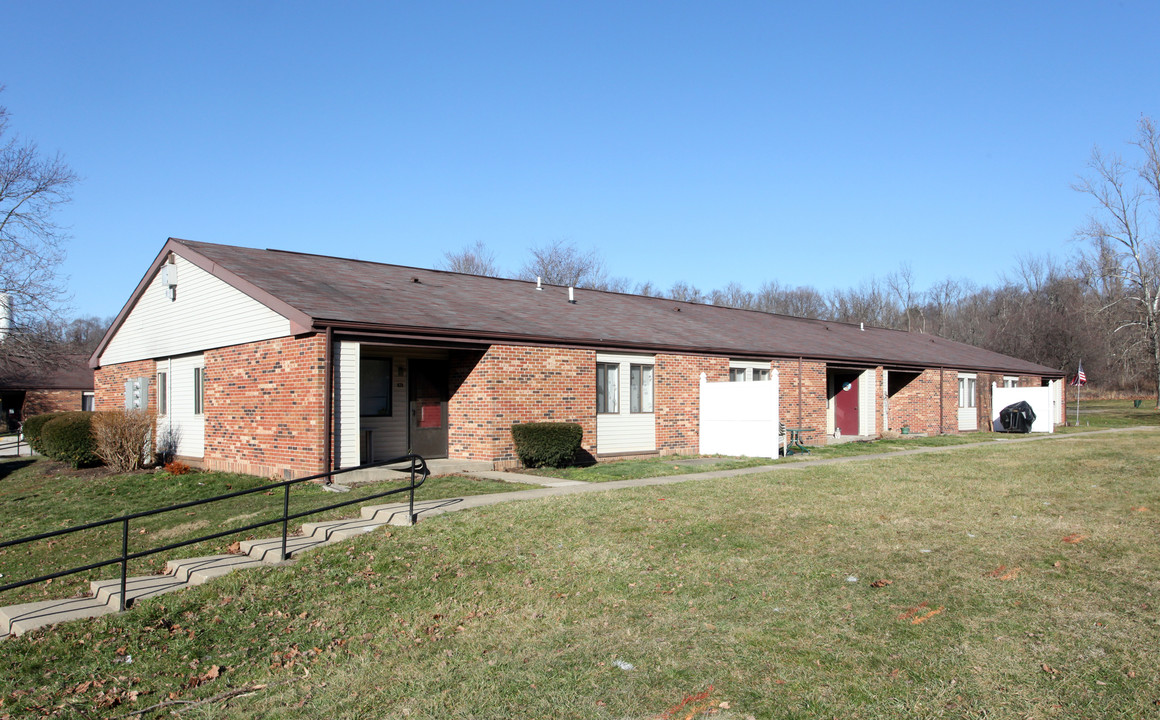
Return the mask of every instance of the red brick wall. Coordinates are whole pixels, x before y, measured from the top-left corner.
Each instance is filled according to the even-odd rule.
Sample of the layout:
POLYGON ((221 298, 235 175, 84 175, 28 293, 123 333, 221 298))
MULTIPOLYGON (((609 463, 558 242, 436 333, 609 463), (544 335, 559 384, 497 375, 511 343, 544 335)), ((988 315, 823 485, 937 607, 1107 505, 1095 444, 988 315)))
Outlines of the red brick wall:
POLYGON ((699 426, 700 374, 705 372, 708 382, 729 381, 729 360, 725 358, 714 358, 695 356, 659 354, 655 356, 654 377, 654 406, 657 450, 662 454, 697 454, 699 450, 699 426))
POLYGON ((125 382, 133 378, 142 377, 151 378, 148 394, 148 409, 156 411, 156 362, 151 359, 117 364, 101 367, 94 372, 94 390, 95 394, 94 405, 95 410, 100 411, 125 409, 125 382))
POLYGON ((28 390, 26 394, 21 414, 25 418, 44 413, 63 411, 82 411, 82 399, 83 391, 77 390, 28 390))
POLYGON ((890 398, 890 419, 891 429, 897 431, 908 425, 911 433, 923 433, 931 435, 958 432, 958 373, 953 370, 928 369, 890 398), (941 376, 941 408, 942 414, 940 426, 940 372, 941 376))
POLYGON ((826 377, 826 364, 821 362, 791 359, 773 360, 772 367, 779 371, 779 405, 782 421, 787 427, 810 428, 810 432, 803 433, 802 440, 808 444, 818 445, 824 443, 827 424, 826 377))
POLYGON ((580 424, 584 433, 581 448, 594 455, 596 442, 595 351, 494 345, 485 352, 454 351, 450 356, 449 447, 449 458, 493 461, 501 466, 515 463, 515 455, 510 429, 514 422, 572 422, 580 424))
POLYGON ((323 472, 325 360, 325 336, 319 334, 295 338, 283 338, 205 351, 205 466, 212 469, 283 478, 287 469, 294 478, 323 472))

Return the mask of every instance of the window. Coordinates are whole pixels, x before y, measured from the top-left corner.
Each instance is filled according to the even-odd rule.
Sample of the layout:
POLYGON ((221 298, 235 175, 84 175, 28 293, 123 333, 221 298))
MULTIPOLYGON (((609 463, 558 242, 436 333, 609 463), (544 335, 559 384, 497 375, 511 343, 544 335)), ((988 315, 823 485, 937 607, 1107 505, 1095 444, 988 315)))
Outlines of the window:
POLYGON ((1003 381, 1003 387, 1008 388, 1018 387, 1018 377, 1004 376, 1003 381))
POLYGON ((158 404, 157 411, 159 415, 166 415, 168 412, 167 372, 157 372, 157 402, 158 404))
POLYGON ((370 357, 363 356, 360 360, 360 416, 390 416, 392 412, 392 372, 393 362, 392 358, 370 357))
POLYGON ((81 410, 83 411, 90 412, 94 410, 94 392, 82 392, 81 410))
POLYGON ((194 415, 202 415, 204 407, 204 383, 205 379, 204 368, 198 367, 193 369, 194 377, 194 415))
POLYGON ((977 381, 975 376, 959 376, 959 408, 972 408, 976 407, 976 385, 977 381))
POLYGON ((654 367, 650 365, 630 364, 630 413, 653 413, 653 373, 654 367))
MULTIPOLYGON (((597 414, 619 412, 618 394, 619 364, 611 363, 597 363, 597 380, 596 384, 597 404, 597 414)), ((650 389, 650 405, 651 403, 651 387, 650 389)))
POLYGON ((741 360, 734 360, 730 362, 729 377, 730 382, 746 382, 769 381, 771 377, 770 373, 769 362, 741 360))

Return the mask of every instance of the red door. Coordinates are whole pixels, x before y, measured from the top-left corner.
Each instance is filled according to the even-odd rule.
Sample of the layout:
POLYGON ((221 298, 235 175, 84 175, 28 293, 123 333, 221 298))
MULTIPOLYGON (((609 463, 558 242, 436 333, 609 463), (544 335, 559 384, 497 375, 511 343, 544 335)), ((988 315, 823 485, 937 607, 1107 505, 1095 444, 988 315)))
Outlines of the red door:
POLYGON ((840 376, 835 378, 836 385, 834 402, 835 414, 835 428, 844 436, 854 436, 859 434, 858 375, 840 376))

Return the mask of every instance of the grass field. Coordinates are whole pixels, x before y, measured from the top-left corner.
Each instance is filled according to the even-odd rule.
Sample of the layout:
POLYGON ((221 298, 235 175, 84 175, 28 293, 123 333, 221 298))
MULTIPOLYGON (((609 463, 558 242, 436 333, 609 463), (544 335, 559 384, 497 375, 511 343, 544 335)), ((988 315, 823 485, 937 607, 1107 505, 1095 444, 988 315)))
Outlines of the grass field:
POLYGON ((169 703, 143 715, 151 718, 181 709, 183 717, 590 718, 831 718, 1153 718, 1160 709, 1157 603, 1160 592, 1160 432, 1142 431, 970 448, 825 467, 791 466, 768 474, 501 505, 442 516, 309 553, 291 567, 238 573, 203 587, 142 603, 130 613, 38 632, 0 643, 0 717, 110 717, 169 703))
MULTIPOLYGON (((4 508, 4 522, 0 524, 0 540, 11 540, 67 527, 270 484, 268 479, 244 475, 197 472, 179 476, 157 473, 108 474, 99 469, 78 471, 45 459, 0 459, 0 507, 4 508)), ((159 546, 223 530, 282 517, 282 495, 279 491, 248 495, 208 505, 135 520, 130 527, 130 552, 159 546)), ((0 549, 0 585, 114 557, 120 552, 121 526, 111 525, 16 548, 0 549)), ((119 565, 1 593, 0 605, 64 597, 89 591, 89 580, 119 576, 119 565)), ((273 525, 129 563, 132 575, 159 572, 167 559, 223 553, 235 539, 279 536, 281 525, 273 525)), ((510 491, 521 487, 497 481, 448 476, 431 478, 415 493, 418 500, 510 491)), ((290 511, 294 512, 374 494, 405 482, 367 484, 344 494, 330 494, 311 482, 292 487, 290 511)), ((358 516, 358 506, 310 516, 307 520, 358 516)), ((376 502, 406 502, 406 494, 397 494, 376 502)))

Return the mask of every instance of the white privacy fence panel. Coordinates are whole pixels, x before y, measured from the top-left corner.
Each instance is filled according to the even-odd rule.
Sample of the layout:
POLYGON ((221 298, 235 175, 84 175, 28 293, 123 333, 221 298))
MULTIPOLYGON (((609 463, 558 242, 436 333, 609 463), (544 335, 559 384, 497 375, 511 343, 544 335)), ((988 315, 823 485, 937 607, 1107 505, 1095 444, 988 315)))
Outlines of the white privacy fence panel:
POLYGON ((1030 404, 1036 416, 1031 428, 1031 432, 1041 432, 1052 433, 1054 428, 1054 420, 1056 409, 1053 400, 1053 389, 1049 387, 1013 387, 1005 388, 992 384, 992 421, 993 429, 1002 432, 1003 428, 999 418, 1000 412, 1006 407, 1017 402, 1024 401, 1030 404))
POLYGON ((777 457, 779 437, 779 375, 775 369, 767 382, 707 382, 705 374, 701 374, 700 391, 700 453, 762 457, 777 457))

